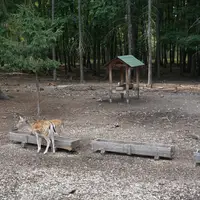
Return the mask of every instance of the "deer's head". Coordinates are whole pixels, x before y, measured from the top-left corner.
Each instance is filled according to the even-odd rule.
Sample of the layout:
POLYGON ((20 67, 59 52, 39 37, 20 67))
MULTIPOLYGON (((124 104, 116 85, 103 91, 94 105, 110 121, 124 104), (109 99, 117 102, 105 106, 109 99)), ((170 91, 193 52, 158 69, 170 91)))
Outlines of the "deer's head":
POLYGON ((16 128, 19 129, 24 127, 28 125, 28 122, 26 118, 21 116, 22 115, 19 115, 19 119, 17 123, 16 124, 16 128))

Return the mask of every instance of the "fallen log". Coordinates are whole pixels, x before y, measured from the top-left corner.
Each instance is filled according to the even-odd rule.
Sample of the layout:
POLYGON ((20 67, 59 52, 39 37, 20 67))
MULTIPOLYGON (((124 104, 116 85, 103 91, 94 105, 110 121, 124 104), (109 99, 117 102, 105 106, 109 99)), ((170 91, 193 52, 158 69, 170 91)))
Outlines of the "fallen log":
POLYGON ((175 147, 171 145, 159 144, 150 144, 144 143, 130 142, 118 141, 112 140, 98 139, 91 141, 92 150, 95 151, 93 152, 99 151, 102 153, 109 152, 122 153, 130 155, 136 155, 143 156, 154 157, 156 160, 160 158, 167 158, 172 159, 175 153, 175 147))
MULTIPOLYGON (((35 136, 30 134, 31 133, 17 132, 9 132, 9 137, 10 141, 17 143, 21 143, 22 147, 25 147, 26 144, 37 144, 36 142, 36 138, 35 136)), ((68 139, 64 137, 56 136, 55 137, 55 145, 57 149, 62 149, 70 151, 76 151, 80 144, 80 140, 76 139, 68 139)), ((43 139, 42 141, 42 145, 45 146, 46 146, 46 143, 43 139)))

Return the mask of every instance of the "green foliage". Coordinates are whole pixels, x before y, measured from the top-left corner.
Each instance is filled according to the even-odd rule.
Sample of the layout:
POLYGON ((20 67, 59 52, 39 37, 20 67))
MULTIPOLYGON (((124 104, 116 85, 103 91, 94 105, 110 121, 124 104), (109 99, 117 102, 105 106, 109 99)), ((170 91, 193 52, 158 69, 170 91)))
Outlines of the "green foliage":
POLYGON ((199 47, 200 43, 199 26, 200 28, 199 14, 200 4, 195 0, 191 1, 182 2, 177 1, 174 3, 173 1, 165 2, 164 5, 165 5, 167 9, 163 8, 164 14, 163 14, 165 22, 165 23, 161 31, 162 35, 161 40, 166 45, 172 43, 170 44, 176 45, 182 48, 190 50, 197 50, 199 47), (170 13, 171 10, 173 14, 170 13))
POLYGON ((51 60, 47 57, 50 48, 55 44, 57 39, 62 33, 61 27, 58 28, 58 24, 56 20, 52 25, 51 20, 40 17, 33 7, 29 7, 22 5, 20 5, 16 14, 12 14, 9 18, 7 22, 6 34, 1 34, 0 39, 1 46, 0 47, 0 57, 3 62, 7 64, 6 66, 7 70, 25 69, 34 72, 39 72, 40 70, 54 68, 60 64, 58 62, 51 60))
MULTIPOLYGON (((57 57, 61 62, 66 64, 69 68, 77 63, 78 53, 78 0, 55 0, 55 16, 56 22, 53 26, 51 23, 51 1, 47 0, 30 0, 26 1, 22 0, 4 0, 4 8, 0 2, 0 6, 0 22, 3 28, 0 28, 0 34, 3 38, 0 39, 4 43, 0 47, 0 59, 9 64, 10 68, 14 68, 40 70, 42 64, 37 64, 38 67, 33 67, 33 63, 38 63, 44 61, 47 65, 43 63, 44 69, 54 67, 58 64, 47 59, 47 55, 52 45, 55 44, 57 57), (25 2, 27 3, 26 7, 20 6, 16 14, 17 5, 25 2), (58 24, 63 24, 63 35, 60 29, 58 24), (26 8, 30 3, 34 8, 26 8), (9 16, 9 21, 5 21, 9 16), (10 13, 16 13, 11 16, 10 13)), ((127 54, 128 44, 127 8, 126 1, 116 0, 82 0, 81 6, 83 34, 83 49, 85 64, 89 61, 95 72, 97 65, 102 65, 109 60, 118 55, 127 54)), ((184 51, 185 57, 190 56, 200 49, 200 17, 199 13, 200 7, 200 0, 152 0, 152 43, 153 59, 155 61, 158 36, 156 27, 159 24, 159 45, 163 54, 160 54, 161 62, 169 60, 170 54, 172 61, 175 55, 181 56, 180 52, 184 51), (157 24, 157 16, 160 22, 157 24), (166 60, 163 56, 166 55, 166 60)), ((136 56, 140 59, 147 60, 147 22, 148 0, 131 0, 132 12, 133 38, 136 56)), ((187 58, 180 59, 191 60, 187 58)))

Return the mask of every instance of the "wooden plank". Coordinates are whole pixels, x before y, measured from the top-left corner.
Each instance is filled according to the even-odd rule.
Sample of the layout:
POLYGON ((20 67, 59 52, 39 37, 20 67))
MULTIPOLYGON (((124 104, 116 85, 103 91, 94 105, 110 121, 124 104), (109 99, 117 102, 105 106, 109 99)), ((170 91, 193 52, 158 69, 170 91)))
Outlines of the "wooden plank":
MULTIPOLYGON (((124 69, 122 66, 120 69, 120 86, 122 86, 124 83, 124 69)), ((121 93, 121 99, 124 99, 124 93, 121 93)), ((119 87, 123 89, 121 90, 124 90, 124 87, 123 87, 119 87)), ((116 87, 116 90, 118 90, 118 87, 116 87)))
POLYGON ((124 64, 114 64, 114 67, 120 67, 121 68, 122 67, 126 67, 128 65, 124 64))
POLYGON ((136 71, 136 85, 137 95, 138 100, 139 98, 139 68, 137 66, 136 71))
POLYGON ((118 91, 120 90, 114 90, 113 88, 112 93, 115 94, 126 94, 126 90, 118 91))
POLYGON ((126 100, 128 104, 129 102, 129 76, 130 68, 126 67, 126 100))
MULTIPOLYGON (((70 151, 74 151, 78 148, 80 144, 80 140, 76 139, 68 139, 64 137, 56 136, 55 137, 55 144, 56 148, 60 149, 64 149, 70 151)), ((10 141, 17 142, 21 143, 24 147, 25 144, 37 144, 36 142, 36 138, 35 136, 30 134, 31 133, 15 132, 11 132, 10 131, 9 136, 10 141)), ((46 143, 43 139, 42 141, 42 145, 45 146, 46 146, 46 143)))
POLYGON ((122 153, 130 155, 151 156, 155 158, 155 159, 159 159, 160 157, 164 158, 168 158, 172 159, 175 152, 175 150, 174 146, 170 145, 158 144, 136 143, 138 142, 127 142, 111 140, 97 139, 98 140, 93 140, 91 143, 92 149, 93 151, 110 152, 122 153))
POLYGON ((126 88, 122 86, 118 86, 114 89, 116 89, 116 91, 122 91, 126 88))

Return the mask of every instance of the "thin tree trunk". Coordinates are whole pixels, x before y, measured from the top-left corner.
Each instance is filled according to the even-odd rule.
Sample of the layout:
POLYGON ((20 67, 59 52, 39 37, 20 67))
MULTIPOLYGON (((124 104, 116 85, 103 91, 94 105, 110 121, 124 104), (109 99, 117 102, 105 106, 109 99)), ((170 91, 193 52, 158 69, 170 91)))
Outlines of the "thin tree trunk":
POLYGON ((180 52, 180 75, 183 75, 183 56, 184 58, 183 53, 183 49, 181 47, 180 52))
POLYGON ((93 75, 96 75, 96 58, 97 56, 96 53, 97 55, 96 50, 96 45, 97 47, 96 42, 96 34, 94 35, 94 39, 93 52, 93 75))
POLYGON ((137 40, 138 38, 138 24, 140 23, 136 23, 136 20, 135 20, 137 16, 136 15, 136 11, 135 0, 133 0, 131 1, 133 6, 132 7, 132 15, 134 18, 134 20, 132 20, 132 55, 137 56, 138 56, 137 40))
POLYGON ((72 68, 70 67, 74 64, 70 61, 73 61, 70 59, 70 55, 68 51, 67 56, 67 61, 68 65, 67 63, 68 67, 68 72, 66 73, 71 72, 72 72, 72 68))
POLYGON ((164 54, 164 67, 166 68, 168 63, 167 56, 168 58, 167 53, 167 45, 165 43, 163 52, 164 54))
MULTIPOLYGON (((132 26, 131 15, 131 0, 127 0, 127 15, 128 31, 128 54, 131 55, 133 54, 133 40, 132 42, 133 38, 132 26)), ((128 70, 128 74, 129 84, 131 80, 131 70, 128 70)))
MULTIPOLYGON (((52 0, 52 24, 54 20, 55 6, 55 0, 52 0)), ((55 68, 53 71, 53 80, 56 81, 57 79, 57 72, 55 68)), ((52 49, 52 58, 54 61, 56 56, 55 53, 55 46, 53 46, 52 49)))
POLYGON ((132 28, 131 13, 131 0, 127 0, 127 15, 128 31, 128 54, 131 55, 132 55, 133 48, 132 41, 133 36, 132 32, 132 28))
POLYGON ((151 8, 152 4, 151 0, 148 0, 148 55, 149 53, 148 60, 148 85, 151 86, 152 86, 152 51, 151 36, 151 8))
POLYGON ((80 65, 80 82, 83 83, 84 79, 83 63, 83 54, 82 49, 83 51, 82 47, 83 49, 82 44, 82 24, 81 9, 81 0, 78 0, 78 8, 79 24, 79 49, 80 65))
POLYGON ((41 116, 40 115, 40 89, 39 84, 38 73, 37 72, 35 73, 36 77, 36 85, 37 99, 37 117, 41 116))
POLYGON ((4 15, 7 16, 8 14, 6 5, 6 1, 4 0, 2 0, 2 3, 0 5, 2 5, 2 10, 4 15))
POLYGON ((65 68, 64 66, 65 72, 65 76, 67 73, 67 69, 68 71, 67 64, 67 60, 66 55, 67 57, 66 53, 67 55, 65 45, 65 37, 64 33, 62 38, 63 52, 64 64, 65 68))
POLYGON ((156 23, 156 41, 157 39, 156 48, 156 56, 157 72, 157 77, 159 80, 160 76, 160 13, 161 9, 157 8, 156 23))
POLYGON ((187 70, 188 68, 187 72, 190 73, 191 73, 192 69, 191 71, 192 67, 192 57, 194 53, 193 51, 189 51, 188 54, 188 60, 187 67, 188 65, 187 70))
POLYGON ((172 44, 170 44, 170 72, 172 72, 172 55, 173 51, 172 48, 172 44))
POLYGON ((99 78, 100 80, 100 61, 101 57, 100 52, 100 41, 98 41, 97 48, 97 71, 96 69, 97 75, 99 78))
POLYGON ((90 58, 90 51, 88 51, 87 60, 87 68, 91 70, 92 70, 90 58))

